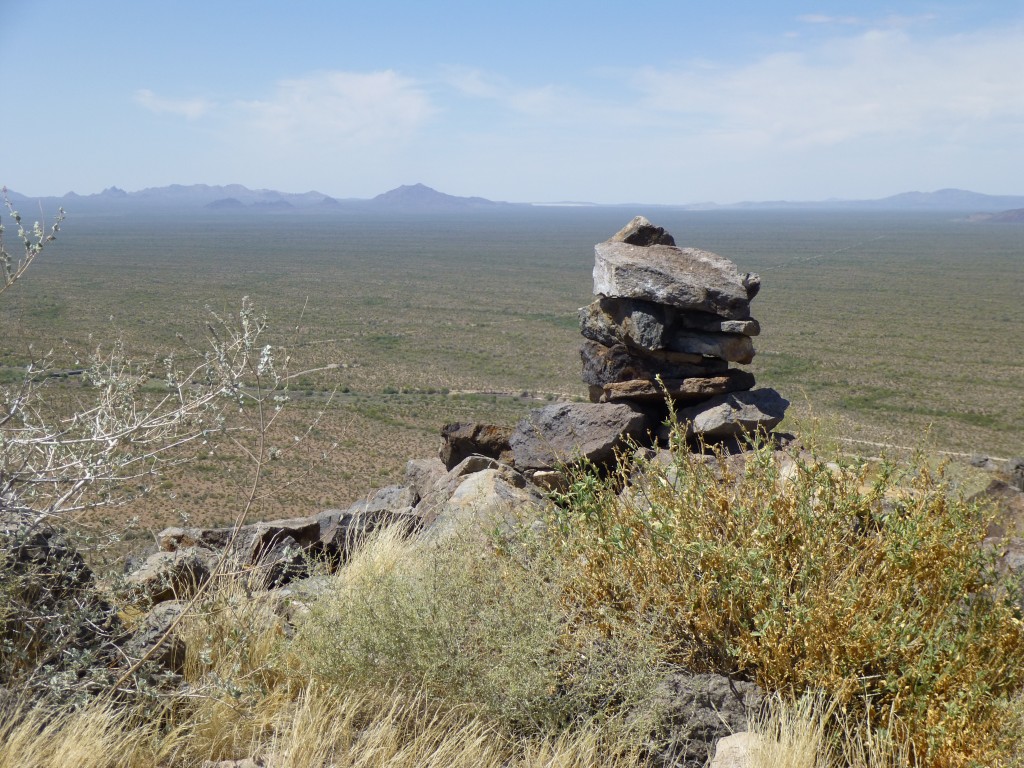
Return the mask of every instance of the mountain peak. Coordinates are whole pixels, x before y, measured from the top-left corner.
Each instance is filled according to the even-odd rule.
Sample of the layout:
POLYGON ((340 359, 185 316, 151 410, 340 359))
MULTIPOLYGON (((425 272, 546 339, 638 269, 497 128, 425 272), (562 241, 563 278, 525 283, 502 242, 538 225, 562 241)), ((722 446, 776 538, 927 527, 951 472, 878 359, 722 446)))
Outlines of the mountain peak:
POLYGON ((501 204, 479 197, 462 197, 446 194, 420 183, 409 185, 403 185, 378 195, 370 201, 375 204, 398 208, 441 209, 453 209, 499 205, 501 204))

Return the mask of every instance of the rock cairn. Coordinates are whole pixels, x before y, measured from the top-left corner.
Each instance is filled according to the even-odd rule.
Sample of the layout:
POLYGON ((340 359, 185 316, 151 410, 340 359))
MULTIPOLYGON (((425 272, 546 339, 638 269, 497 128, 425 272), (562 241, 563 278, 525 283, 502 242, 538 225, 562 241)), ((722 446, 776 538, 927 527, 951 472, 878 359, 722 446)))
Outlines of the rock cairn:
POLYGON ((679 248, 665 230, 638 216, 610 239, 595 246, 594 287, 595 301, 578 311, 584 340, 581 350, 584 382, 589 386, 592 403, 619 403, 647 407, 670 401, 692 436, 712 440, 775 427, 782 419, 788 402, 772 389, 753 389, 756 380, 751 372, 733 366, 751 363, 754 353, 752 338, 760 333, 759 323, 750 316, 750 303, 760 288, 759 275, 739 272, 735 264, 716 254, 695 248, 679 248))

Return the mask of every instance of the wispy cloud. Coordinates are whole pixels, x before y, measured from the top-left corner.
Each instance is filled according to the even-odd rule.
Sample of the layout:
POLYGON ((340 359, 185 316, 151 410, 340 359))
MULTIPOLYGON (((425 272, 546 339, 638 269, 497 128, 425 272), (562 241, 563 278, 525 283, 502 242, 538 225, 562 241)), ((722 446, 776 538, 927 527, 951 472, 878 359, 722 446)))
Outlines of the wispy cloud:
POLYGON ((198 119, 208 112, 213 105, 204 99, 170 99, 157 96, 154 92, 148 89, 138 89, 134 95, 135 102, 147 110, 159 114, 172 114, 192 120, 198 119))
POLYGON ((336 71, 317 72, 303 77, 278 81, 267 98, 237 103, 248 129, 285 145, 299 145, 314 141, 322 146, 379 144, 404 140, 414 134, 435 112, 428 94, 416 81, 389 70, 367 73, 336 71))
POLYGON ((849 16, 832 16, 824 14, 805 14, 797 17, 797 21, 809 24, 830 24, 853 25, 858 25, 863 23, 863 19, 859 17, 849 16))
POLYGON ((581 94, 565 86, 552 83, 535 86, 521 86, 503 76, 477 69, 450 68, 444 79, 447 85, 464 96, 489 100, 512 112, 539 119, 556 119, 575 112, 576 108, 583 99, 581 94))
POLYGON ((796 17, 797 21, 805 24, 827 26, 853 26, 882 29, 899 28, 905 28, 933 21, 937 18, 935 14, 909 15, 891 14, 877 18, 844 15, 839 16, 824 14, 804 14, 796 17))
POLYGON ((804 51, 776 53, 741 67, 646 69, 636 74, 634 84, 646 109, 675 116, 685 130, 697 134, 707 130, 757 145, 835 145, 864 136, 933 134, 1006 121, 1024 121, 1024 94, 1018 74, 1024 70, 1024 28, 1009 29, 943 38, 918 39, 901 30, 872 29, 853 36, 832 38, 804 51))

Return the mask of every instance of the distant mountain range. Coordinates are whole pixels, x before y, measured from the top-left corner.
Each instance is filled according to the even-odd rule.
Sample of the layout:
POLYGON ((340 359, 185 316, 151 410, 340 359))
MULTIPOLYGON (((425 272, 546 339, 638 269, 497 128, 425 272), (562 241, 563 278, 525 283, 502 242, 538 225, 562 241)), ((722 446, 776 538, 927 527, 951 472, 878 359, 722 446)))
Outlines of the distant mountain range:
POLYGON ((135 192, 128 192, 115 186, 92 195, 79 195, 73 192, 60 197, 29 198, 14 191, 9 192, 10 200, 19 205, 41 203, 46 210, 61 206, 79 213, 90 213, 145 210, 203 210, 221 212, 258 213, 327 211, 347 209, 364 209, 407 211, 444 211, 504 207, 514 204, 490 201, 481 197, 460 197, 446 194, 421 184, 401 186, 370 199, 337 199, 316 191, 297 194, 264 189, 254 190, 236 184, 221 186, 198 184, 148 188, 135 192))
MULTIPOLYGON (((10 199, 18 205, 41 203, 45 211, 61 206, 76 213, 110 213, 134 211, 208 211, 224 213, 284 213, 376 210, 437 212, 452 211, 488 210, 533 204, 497 202, 480 197, 462 197, 445 194, 422 184, 400 186, 370 199, 339 199, 314 191, 296 194, 264 189, 253 190, 241 185, 216 186, 197 184, 147 188, 131 193, 114 186, 92 195, 79 195, 73 192, 60 197, 31 198, 9 191, 10 199)), ((707 203, 674 206, 632 203, 629 207, 668 208, 692 210, 855 210, 944 211, 968 214, 991 214, 1007 211, 1007 218, 972 216, 973 221, 1017 221, 1013 209, 1024 209, 1024 196, 997 196, 956 189, 944 189, 933 192, 907 192, 876 200, 780 201, 745 202, 726 205, 707 203)), ((576 207, 599 207, 595 204, 571 203, 576 207)))

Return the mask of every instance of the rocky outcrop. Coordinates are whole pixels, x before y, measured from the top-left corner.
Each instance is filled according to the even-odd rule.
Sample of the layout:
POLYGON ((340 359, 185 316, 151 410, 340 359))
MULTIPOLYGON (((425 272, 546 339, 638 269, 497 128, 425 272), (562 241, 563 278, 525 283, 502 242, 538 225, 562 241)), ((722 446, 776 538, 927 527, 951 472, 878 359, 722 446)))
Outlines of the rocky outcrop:
POLYGON ((173 551, 159 551, 151 555, 125 577, 125 586, 135 602, 154 604, 169 600, 189 597, 197 587, 207 581, 216 565, 218 555, 211 547, 187 546, 173 551))
POLYGON ((170 600, 156 605, 138 624, 121 647, 127 663, 135 663, 148 656, 151 662, 168 672, 179 676, 184 670, 187 648, 185 642, 174 629, 186 607, 186 603, 178 600, 170 600))
MULTIPOLYGON (((520 473, 501 464, 463 475, 450 493, 440 492, 434 496, 435 503, 432 508, 423 510, 422 524, 423 536, 435 540, 452 535, 487 535, 497 532, 509 532, 541 515, 546 502, 543 493, 520 473)), ((448 486, 444 479, 438 482, 439 489, 448 486)))
POLYGON ((710 441, 773 429, 783 418, 788 402, 771 389, 754 390, 755 380, 752 373, 729 366, 750 364, 754 356, 753 338, 760 333, 760 324, 750 316, 750 303, 761 288, 757 274, 740 272, 730 260, 701 249, 676 247, 672 237, 642 217, 637 217, 615 236, 595 246, 594 301, 579 311, 581 334, 586 338, 581 348, 584 380, 594 403, 670 403, 687 426, 690 437, 710 441))
POLYGON ((701 311, 731 319, 742 319, 749 316, 749 302, 757 293, 760 284, 758 275, 740 273, 731 261, 708 251, 657 244, 644 246, 632 245, 613 238, 595 247, 594 293, 609 297, 639 299, 689 311, 701 311))
POLYGON ((220 558, 226 557, 233 568, 258 569, 268 586, 280 586, 305 575, 312 561, 339 563, 347 559, 354 547, 376 529, 391 525, 403 525, 411 532, 420 522, 412 507, 420 498, 409 486, 391 486, 377 491, 346 509, 328 509, 313 516, 260 522, 233 528, 167 528, 157 535, 159 551, 146 558, 126 579, 129 589, 144 602, 154 603, 187 596, 208 579, 220 558))

